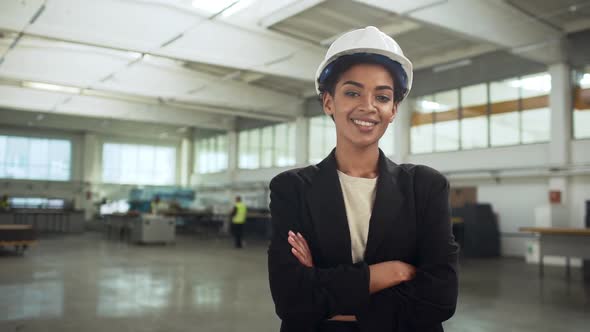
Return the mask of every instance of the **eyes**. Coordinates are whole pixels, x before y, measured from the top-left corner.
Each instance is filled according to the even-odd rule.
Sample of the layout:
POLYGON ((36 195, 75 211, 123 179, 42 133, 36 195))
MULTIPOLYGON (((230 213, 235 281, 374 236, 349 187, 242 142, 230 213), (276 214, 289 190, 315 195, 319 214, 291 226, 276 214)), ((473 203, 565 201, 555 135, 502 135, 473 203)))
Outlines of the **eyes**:
MULTIPOLYGON (((383 95, 378 95, 375 97, 378 102, 383 103, 387 103, 391 101, 391 97, 390 96, 381 94, 383 95)), ((344 95, 352 98, 359 97, 361 94, 359 92, 350 90, 351 91, 345 91, 344 95)))

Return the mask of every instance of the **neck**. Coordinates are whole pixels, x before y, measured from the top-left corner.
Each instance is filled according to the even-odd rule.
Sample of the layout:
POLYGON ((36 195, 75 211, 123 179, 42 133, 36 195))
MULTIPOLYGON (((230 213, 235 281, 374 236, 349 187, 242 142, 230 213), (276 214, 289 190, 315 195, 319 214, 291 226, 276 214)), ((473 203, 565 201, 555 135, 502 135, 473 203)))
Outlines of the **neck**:
POLYGON ((336 158, 338 170, 346 174, 354 177, 373 178, 378 176, 379 149, 377 143, 368 147, 359 148, 348 144, 337 144, 336 149, 336 158))

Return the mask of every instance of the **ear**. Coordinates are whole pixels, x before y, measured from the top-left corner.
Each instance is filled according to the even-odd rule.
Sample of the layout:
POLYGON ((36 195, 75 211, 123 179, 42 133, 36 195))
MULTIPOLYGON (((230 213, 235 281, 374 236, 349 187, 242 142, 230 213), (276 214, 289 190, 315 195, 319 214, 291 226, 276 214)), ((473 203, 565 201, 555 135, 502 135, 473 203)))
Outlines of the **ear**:
POLYGON ((389 119, 389 122, 392 123, 397 114, 398 108, 398 104, 396 104, 398 103, 394 104, 393 108, 392 113, 389 119))
POLYGON ((333 97, 330 93, 326 92, 324 92, 322 96, 322 102, 324 113, 327 115, 334 115, 334 101, 333 97))

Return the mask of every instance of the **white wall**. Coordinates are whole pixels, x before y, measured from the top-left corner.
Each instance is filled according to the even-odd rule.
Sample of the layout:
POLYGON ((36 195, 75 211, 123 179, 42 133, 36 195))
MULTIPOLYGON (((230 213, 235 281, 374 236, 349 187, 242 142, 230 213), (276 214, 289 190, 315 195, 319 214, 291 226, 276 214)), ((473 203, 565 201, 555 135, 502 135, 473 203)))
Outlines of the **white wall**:
POLYGON ((573 140, 571 143, 572 162, 574 165, 579 164, 590 164, 590 138, 585 140, 573 140))
POLYGON ((524 168, 542 166, 547 164, 548 144, 533 144, 529 145, 525 145, 484 149, 469 150, 453 152, 435 153, 411 155, 408 156, 408 162, 416 164, 426 164, 442 172, 482 170, 499 169, 524 168))
POLYGON ((590 175, 586 175, 584 176, 575 176, 571 178, 571 181, 569 195, 572 199, 570 201, 570 226, 575 227, 585 227, 584 223, 585 213, 585 201, 590 201, 590 175))

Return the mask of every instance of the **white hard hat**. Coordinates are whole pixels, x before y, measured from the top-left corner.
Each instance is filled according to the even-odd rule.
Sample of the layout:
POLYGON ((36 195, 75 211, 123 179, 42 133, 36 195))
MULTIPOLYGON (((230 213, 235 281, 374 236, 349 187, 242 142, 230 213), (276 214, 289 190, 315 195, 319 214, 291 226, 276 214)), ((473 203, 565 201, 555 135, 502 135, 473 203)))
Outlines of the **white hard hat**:
POLYGON ((405 98, 411 89, 413 76, 412 63, 404 55, 402 50, 395 40, 375 27, 369 26, 362 29, 354 30, 344 34, 334 41, 328 50, 324 59, 317 69, 315 79, 316 92, 320 95, 320 84, 329 76, 331 65, 339 58, 345 55, 353 55, 357 54, 372 55, 382 58, 394 65, 393 69, 402 67, 396 71, 398 75, 398 83, 404 91, 403 96, 405 98))

